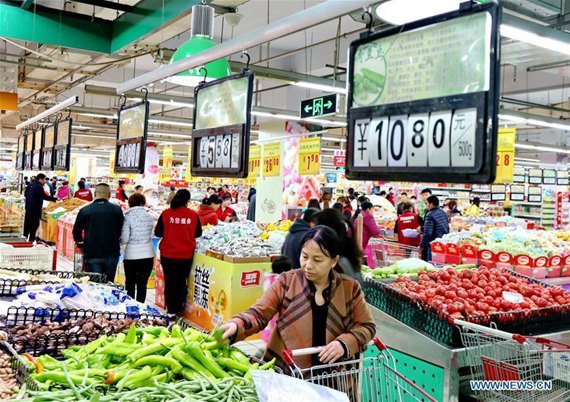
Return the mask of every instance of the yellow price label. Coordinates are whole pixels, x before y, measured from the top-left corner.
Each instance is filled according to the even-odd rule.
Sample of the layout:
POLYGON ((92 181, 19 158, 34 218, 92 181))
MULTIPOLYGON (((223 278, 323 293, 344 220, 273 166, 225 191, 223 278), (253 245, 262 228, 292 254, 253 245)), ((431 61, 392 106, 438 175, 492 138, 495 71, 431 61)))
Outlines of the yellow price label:
POLYGON ((251 145, 249 153, 249 176, 256 177, 260 176, 261 156, 261 145, 251 145))
POLYGON ((516 129, 498 129, 498 150, 496 158, 496 176, 495 183, 508 183, 513 182, 514 172, 514 161, 516 133, 516 129))
POLYGON ((264 145, 263 150, 263 176, 268 177, 279 176, 280 172, 280 165, 281 147, 279 142, 264 145))
POLYGON ((299 175, 314 175, 320 173, 320 157, 321 153, 320 144, 320 137, 314 137, 312 138, 305 138, 300 140, 299 159, 299 164, 298 169, 299 175))

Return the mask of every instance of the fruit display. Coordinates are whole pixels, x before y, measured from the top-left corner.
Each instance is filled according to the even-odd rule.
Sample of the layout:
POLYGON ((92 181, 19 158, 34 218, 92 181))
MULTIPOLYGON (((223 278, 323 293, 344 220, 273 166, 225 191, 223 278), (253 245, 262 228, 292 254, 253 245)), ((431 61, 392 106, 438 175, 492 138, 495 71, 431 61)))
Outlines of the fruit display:
POLYGON ((520 218, 516 218, 509 216, 492 217, 486 216, 477 217, 459 216, 454 216, 450 221, 450 230, 453 232, 467 231, 480 232, 500 227, 513 227, 517 226, 523 228, 527 226, 526 220, 520 218))
POLYGON ((53 212, 57 210, 66 211, 68 212, 87 204, 87 201, 82 200, 77 198, 70 198, 57 203, 49 202, 47 206, 43 209, 47 212, 53 212))
POLYGON ((275 359, 265 364, 254 363, 238 349, 218 342, 221 338, 221 331, 214 331, 211 335, 205 334, 191 328, 184 330, 177 324, 168 329, 164 327, 152 327, 136 328, 133 323, 127 332, 111 336, 103 336, 83 346, 74 346, 63 351, 64 360, 58 360, 46 355, 34 357, 24 354, 31 378, 37 383, 38 391, 27 391, 36 400, 48 396, 52 398, 57 394, 59 400, 100 400, 96 389, 105 390, 105 396, 99 395, 101 400, 114 401, 140 400, 141 394, 146 394, 143 399, 157 401, 181 399, 190 400, 207 400, 256 401, 257 397, 252 382, 252 370, 272 370, 275 359))
POLYGON ((453 318, 462 319, 504 312, 514 312, 560 306, 570 307, 570 292, 566 292, 560 287, 550 287, 539 284, 525 277, 514 274, 507 270, 483 267, 458 271, 454 268, 450 268, 429 272, 419 272, 417 283, 406 277, 399 278, 390 286, 411 297, 425 302, 449 315, 453 318))

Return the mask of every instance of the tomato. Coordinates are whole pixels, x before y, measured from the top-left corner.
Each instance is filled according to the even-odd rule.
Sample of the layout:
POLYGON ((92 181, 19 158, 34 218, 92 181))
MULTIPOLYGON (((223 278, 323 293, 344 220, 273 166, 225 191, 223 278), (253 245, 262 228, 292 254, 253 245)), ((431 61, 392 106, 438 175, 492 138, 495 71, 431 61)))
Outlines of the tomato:
POLYGON ((456 292, 449 290, 451 291, 446 291, 444 295, 445 298, 448 299, 452 300, 456 298, 457 296, 456 292))
POLYGON ((527 310, 525 309, 530 309, 530 303, 526 301, 520 303, 519 304, 521 308, 527 310))
POLYGON ((458 289, 457 294, 457 296, 465 299, 469 297, 469 295, 467 291, 463 289, 458 289))
POLYGON ((548 305, 548 301, 543 298, 539 297, 541 298, 537 298, 536 302, 537 306, 541 308, 549 306, 548 305))
POLYGON ((492 305, 495 301, 495 299, 493 297, 489 296, 485 296, 484 298, 484 302, 490 305, 492 305))
POLYGON ((554 296, 562 296, 564 292, 564 290, 562 288, 558 287, 553 287, 551 288, 550 289, 550 293, 554 296))
POLYGON ((512 290, 510 291, 514 290, 518 290, 519 288, 518 289, 518 284, 510 282, 507 286, 512 290))
POLYGON ((474 307, 470 305, 466 305, 465 308, 465 313, 468 315, 470 315, 474 313, 475 312, 475 308, 474 307))
POLYGON ((479 279, 479 281, 477 283, 478 286, 484 289, 487 285, 488 282, 484 279, 479 279))
POLYGON ((499 311, 497 307, 495 306, 489 306, 489 313, 495 313, 499 311))
POLYGON ((436 293, 434 289, 430 289, 426 290, 426 296, 429 298, 434 298, 436 295, 436 293))
POLYGON ((516 283, 518 282, 518 278, 514 276, 510 276, 508 279, 508 281, 512 283, 516 283))
POLYGON ((423 273, 418 276, 418 281, 421 282, 426 281, 430 281, 430 277, 427 274, 423 273))
POLYGON ((455 308, 457 312, 463 312, 465 309, 465 304, 463 302, 457 301, 453 303, 453 305, 455 308))
POLYGON ((440 271, 439 279, 440 279, 445 282, 449 282, 450 278, 451 278, 450 274, 446 271, 442 270, 443 271, 440 271))
POLYGON ((442 297, 445 293, 446 292, 445 287, 441 286, 439 286, 435 289, 436 295, 442 295, 442 297))
POLYGON ((567 299, 561 296, 557 296, 556 298, 556 302, 561 305, 564 305, 568 303, 567 299))
POLYGON ((457 271, 453 268, 449 268, 446 270, 450 275, 451 277, 456 276, 457 276, 457 271))
POLYGON ((497 279, 497 283, 498 282, 502 285, 504 285, 508 283, 508 279, 507 278, 503 276, 499 276, 497 279))
POLYGON ((476 289, 469 289, 467 292, 470 298, 477 300, 479 299, 478 293, 476 289))
POLYGON ((436 300, 434 299, 431 303, 434 307, 438 309, 442 309, 443 303, 441 300, 436 300))
POLYGON ((477 302, 475 306, 475 308, 481 312, 487 313, 489 310, 489 306, 487 303, 481 302, 477 302))
POLYGON ((513 303, 507 300, 502 299, 500 303, 500 306, 503 311, 509 311, 513 309, 513 303))

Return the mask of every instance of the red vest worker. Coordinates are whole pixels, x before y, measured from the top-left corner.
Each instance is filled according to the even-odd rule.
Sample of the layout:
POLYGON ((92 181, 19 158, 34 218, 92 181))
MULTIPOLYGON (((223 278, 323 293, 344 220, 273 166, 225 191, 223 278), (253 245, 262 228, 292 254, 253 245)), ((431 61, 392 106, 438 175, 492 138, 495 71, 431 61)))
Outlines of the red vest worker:
POLYGON ((405 202, 403 206, 404 213, 397 217, 395 230, 397 231, 398 241, 401 244, 418 247, 421 241, 421 237, 419 234, 415 237, 412 237, 409 233, 406 237, 404 234, 404 230, 408 229, 415 230, 420 226, 419 222, 418 215, 413 212, 412 213, 413 207, 409 202, 405 202))

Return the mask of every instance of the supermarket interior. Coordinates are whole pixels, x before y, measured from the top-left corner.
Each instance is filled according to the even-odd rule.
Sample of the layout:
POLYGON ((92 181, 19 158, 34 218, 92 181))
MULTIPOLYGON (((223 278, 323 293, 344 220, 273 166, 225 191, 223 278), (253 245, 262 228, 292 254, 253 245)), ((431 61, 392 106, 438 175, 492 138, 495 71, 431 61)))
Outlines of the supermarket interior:
POLYGON ((570 0, 0 0, 0 400, 55 401, 284 401, 385 402, 432 401, 570 401, 570 84, 570 0))

